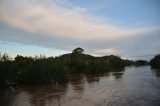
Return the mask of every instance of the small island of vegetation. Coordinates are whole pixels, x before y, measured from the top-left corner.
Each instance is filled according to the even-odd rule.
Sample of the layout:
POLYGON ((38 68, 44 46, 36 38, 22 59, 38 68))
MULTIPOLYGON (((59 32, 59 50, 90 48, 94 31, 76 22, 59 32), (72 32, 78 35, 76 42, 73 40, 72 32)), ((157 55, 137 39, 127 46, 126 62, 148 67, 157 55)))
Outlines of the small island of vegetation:
MULTIPOLYGON (((1 55, 0 56, 0 84, 1 86, 5 86, 13 83, 16 84, 43 84, 58 83, 62 83, 67 82, 70 78, 71 80, 70 75, 75 73, 86 74, 94 74, 92 75, 104 74, 104 73, 118 70, 122 69, 126 66, 137 65, 148 65, 148 62, 143 60, 134 61, 130 60, 126 60, 122 59, 118 56, 113 56, 115 55, 97 57, 87 54, 85 54, 83 49, 81 48, 75 48, 72 53, 65 54, 57 57, 47 57, 43 55, 32 57, 26 57, 19 55, 18 55, 13 59, 12 59, 5 53, 1 55)), ((155 57, 155 58, 151 60, 150 64, 160 66, 159 63, 160 62, 156 63, 158 57, 158 62, 159 60, 159 55, 155 57)))

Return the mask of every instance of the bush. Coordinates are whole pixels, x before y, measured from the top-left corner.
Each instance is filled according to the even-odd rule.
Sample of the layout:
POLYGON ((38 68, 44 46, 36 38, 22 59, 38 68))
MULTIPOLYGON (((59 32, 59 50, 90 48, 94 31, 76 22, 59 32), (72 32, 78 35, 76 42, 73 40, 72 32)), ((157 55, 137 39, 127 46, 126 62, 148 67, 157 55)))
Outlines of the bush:
POLYGON ((156 55, 152 60, 151 58, 150 64, 152 68, 159 68, 160 70, 160 54, 158 55, 156 55))

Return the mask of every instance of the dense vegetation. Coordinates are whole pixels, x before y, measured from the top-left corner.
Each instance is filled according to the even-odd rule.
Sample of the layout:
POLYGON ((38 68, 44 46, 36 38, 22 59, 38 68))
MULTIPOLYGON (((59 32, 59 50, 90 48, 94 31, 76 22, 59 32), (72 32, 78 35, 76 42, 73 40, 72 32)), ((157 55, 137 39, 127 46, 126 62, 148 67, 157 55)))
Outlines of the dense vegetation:
POLYGON ((151 58, 150 64, 152 68, 156 68, 160 69, 160 54, 158 55, 156 55, 152 60, 151 58))
POLYGON ((145 61, 136 61, 136 62, 129 60, 124 60, 117 56, 112 55, 108 56, 96 57, 86 54, 84 54, 84 50, 81 48, 75 48, 72 53, 66 54, 60 56, 55 58, 51 57, 46 58, 46 57, 42 55, 33 57, 25 57, 18 55, 13 59, 12 59, 6 54, 0 55, 0 85, 19 84, 35 84, 44 83, 42 84, 51 83, 60 83, 68 81, 70 79, 70 75, 74 73, 93 74, 101 74, 112 71, 113 70, 122 69, 126 66, 131 65, 145 65, 148 63, 145 61))

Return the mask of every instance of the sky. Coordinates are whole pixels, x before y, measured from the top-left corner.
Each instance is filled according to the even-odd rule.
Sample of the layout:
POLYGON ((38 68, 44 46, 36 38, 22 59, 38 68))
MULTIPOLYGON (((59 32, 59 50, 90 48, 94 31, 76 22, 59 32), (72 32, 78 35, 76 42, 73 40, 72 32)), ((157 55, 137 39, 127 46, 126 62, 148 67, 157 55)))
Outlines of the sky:
POLYGON ((123 58, 132 59, 143 59, 148 60, 154 57, 155 55, 160 53, 160 0, 0 0, 0 53, 7 53, 11 56, 14 57, 18 54, 26 56, 32 56, 41 54, 45 54, 47 56, 58 56, 63 54, 72 52, 72 50, 78 47, 84 48, 85 52, 96 56, 113 55, 117 55, 123 58))

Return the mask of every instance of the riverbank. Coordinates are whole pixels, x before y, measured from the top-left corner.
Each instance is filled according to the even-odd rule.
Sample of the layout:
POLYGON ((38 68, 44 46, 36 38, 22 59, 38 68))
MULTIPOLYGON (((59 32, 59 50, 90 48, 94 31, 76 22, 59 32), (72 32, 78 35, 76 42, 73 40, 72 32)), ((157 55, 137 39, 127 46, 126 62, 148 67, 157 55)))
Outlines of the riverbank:
POLYGON ((13 59, 9 59, 11 58, 6 54, 3 54, 0 58, 0 85, 3 86, 7 85, 28 84, 44 84, 63 83, 68 82, 71 78, 72 80, 71 74, 75 74, 98 75, 110 72, 119 70, 123 70, 125 66, 137 66, 146 65, 150 64, 147 61, 141 60, 134 61, 130 60, 125 60, 121 58, 118 56, 111 55, 107 56, 96 57, 88 54, 85 54, 83 49, 79 48, 75 48, 72 53, 65 54, 57 57, 47 57, 43 55, 32 57, 26 57, 18 55, 13 59))

